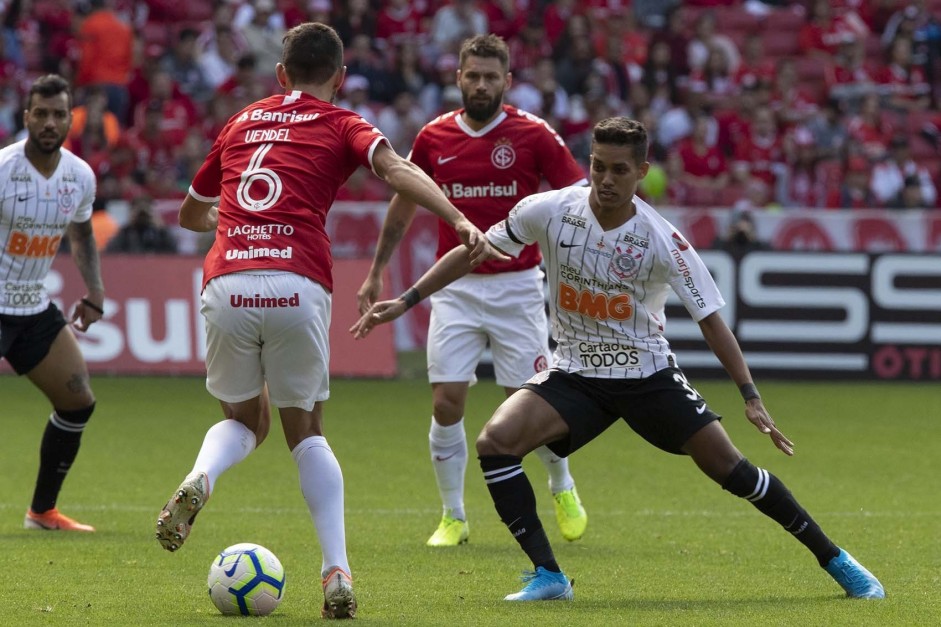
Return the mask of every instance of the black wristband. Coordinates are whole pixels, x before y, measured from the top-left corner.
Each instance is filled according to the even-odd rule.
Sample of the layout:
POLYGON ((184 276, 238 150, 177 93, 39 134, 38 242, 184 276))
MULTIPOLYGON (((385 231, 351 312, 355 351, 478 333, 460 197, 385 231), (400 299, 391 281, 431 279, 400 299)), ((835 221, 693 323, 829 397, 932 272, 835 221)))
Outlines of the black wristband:
POLYGON ((102 315, 104 314, 103 308, 97 305, 86 298, 81 298, 80 302, 85 306, 102 315))
POLYGON ((421 297, 418 291, 415 287, 409 287, 400 297, 404 302, 406 306, 406 310, 410 309, 421 301, 421 297))
POLYGON ((746 402, 750 400, 757 399, 761 398, 756 386, 753 382, 749 382, 744 384, 739 387, 741 395, 746 402))

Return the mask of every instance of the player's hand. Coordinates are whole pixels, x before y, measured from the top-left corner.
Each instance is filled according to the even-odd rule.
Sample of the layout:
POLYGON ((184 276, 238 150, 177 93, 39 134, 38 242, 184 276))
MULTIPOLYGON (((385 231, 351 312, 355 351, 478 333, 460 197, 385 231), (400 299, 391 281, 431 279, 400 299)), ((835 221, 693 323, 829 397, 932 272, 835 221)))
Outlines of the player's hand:
POLYGON ((794 455, 793 443, 776 427, 774 421, 764 406, 760 398, 756 398, 745 402, 745 413, 748 420, 752 423, 763 433, 768 434, 771 438, 775 446, 785 454, 790 456, 794 455))
POLYGON ((374 277, 370 274, 365 280, 356 295, 359 312, 361 315, 366 313, 369 309, 376 301, 382 291, 383 283, 381 276, 374 277))
POLYGON ((70 324, 79 331, 84 332, 95 322, 103 318, 103 314, 91 306, 87 305, 85 301, 94 305, 103 310, 103 297, 99 300, 93 300, 90 296, 77 301, 70 320, 70 324))
POLYGON ((464 246, 470 251, 469 260, 472 268, 477 266, 486 261, 491 260, 496 260, 505 261, 511 259, 501 251, 493 246, 482 232, 468 220, 466 218, 455 224, 455 229, 464 246))
POLYGON ((383 301, 373 304, 365 314, 350 328, 350 332, 356 340, 366 337, 375 326, 392 321, 404 314, 406 310, 405 302, 400 298, 392 300, 383 301))

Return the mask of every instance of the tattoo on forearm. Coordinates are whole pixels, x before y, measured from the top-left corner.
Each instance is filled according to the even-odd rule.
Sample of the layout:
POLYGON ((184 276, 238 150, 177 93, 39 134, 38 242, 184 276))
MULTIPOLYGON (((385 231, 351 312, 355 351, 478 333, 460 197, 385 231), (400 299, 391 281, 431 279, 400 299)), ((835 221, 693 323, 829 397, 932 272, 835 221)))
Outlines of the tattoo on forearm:
POLYGON ((74 223, 70 226, 69 233, 74 261, 86 285, 87 289, 100 291, 104 290, 100 269, 100 261, 91 226, 90 221, 85 223, 74 223))
POLYGON ((375 257, 380 264, 384 265, 389 262, 394 251, 404 235, 406 228, 406 224, 401 223, 390 224, 385 227, 381 235, 377 248, 375 257))

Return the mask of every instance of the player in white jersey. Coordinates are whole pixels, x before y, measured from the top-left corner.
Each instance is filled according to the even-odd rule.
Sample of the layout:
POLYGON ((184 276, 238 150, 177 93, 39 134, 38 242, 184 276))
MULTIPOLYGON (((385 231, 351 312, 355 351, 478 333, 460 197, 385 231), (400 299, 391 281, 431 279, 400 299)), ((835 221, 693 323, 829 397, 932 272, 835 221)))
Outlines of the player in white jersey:
MULTIPOLYGON (((426 543, 439 548, 466 543, 470 533, 464 506, 464 479, 468 460, 464 413, 469 386, 476 381, 475 370, 489 342, 496 381, 509 397, 531 376, 547 367, 550 356, 540 251, 531 245, 513 260, 486 263, 433 297, 427 344, 428 374, 432 388, 433 412, 428 438, 431 460, 443 508, 438 527, 426 543)), ((519 200, 537 191, 544 179, 553 189, 586 182, 584 173, 558 135, 540 118, 502 103, 504 92, 511 84, 508 47, 500 37, 491 34, 473 37, 462 44, 457 82, 461 90, 464 108, 442 115, 425 126, 415 140, 409 159, 431 176, 465 215, 483 230, 502 221, 519 200)), ((547 469, 556 518, 563 536, 571 542, 583 536, 588 518, 576 489, 567 461, 543 446, 534 451, 547 469)), ((382 285, 382 272, 415 213, 415 204, 397 196, 391 201, 371 269, 358 294, 361 314, 378 298, 382 285)), ((438 258, 453 248, 458 241, 452 229, 442 222, 439 227, 438 258)))
POLYGON ((98 254, 90 221, 96 186, 94 173, 86 163, 62 146, 71 125, 72 98, 68 83, 56 74, 38 78, 30 88, 23 120, 28 138, 0 150, 0 268, 0 353, 19 375, 25 375, 49 400, 53 409, 42 438, 39 470, 31 505, 24 519, 25 528, 92 532, 94 528, 61 514, 55 506, 62 484, 78 453, 82 434, 95 406, 87 366, 73 332, 59 308, 50 301, 44 283, 63 236, 68 236, 73 258, 85 284, 87 293, 74 307, 70 322, 81 333, 103 316, 104 296, 98 254))
MULTIPOLYGON (((551 370, 536 375, 498 408, 477 439, 477 450, 484 476, 499 515, 534 565, 523 590, 505 597, 509 601, 573 599, 572 585, 559 567, 536 512, 533 490, 521 466, 522 457, 543 444, 564 457, 592 440, 620 418, 651 444, 669 453, 689 455, 707 476, 736 496, 744 498, 795 536, 852 598, 883 598, 885 593, 878 580, 845 551, 835 546, 777 477, 751 464, 734 446, 716 416, 678 368, 665 337, 663 308, 668 288, 678 294, 706 340, 743 395, 746 417, 786 455, 793 455, 793 443, 780 432, 764 406, 737 341, 717 311, 724 304, 716 286, 694 250, 674 227, 634 194, 638 183, 647 173, 647 134, 642 124, 625 118, 608 118, 594 127, 591 160, 591 190, 571 188, 531 196, 518 204, 505 221, 487 231, 492 244, 514 256, 527 244, 538 241, 545 255, 552 307, 553 333, 559 343, 551 370)), ((455 248, 398 299, 378 303, 350 330, 359 338, 375 325, 395 318, 421 299, 469 270, 465 253, 455 248)))
POLYGON ((207 332, 207 389, 219 400, 226 418, 209 428, 191 471, 158 514, 155 537, 166 550, 177 551, 188 537, 195 519, 225 471, 248 456, 265 439, 270 426, 269 403, 278 409, 284 436, 298 469, 301 489, 317 532, 322 555, 323 618, 353 618, 357 609, 346 548, 342 470, 323 433, 323 405, 329 396, 329 333, 333 262, 325 222, 339 188, 358 166, 369 167, 396 190, 445 219, 480 262, 502 257, 421 170, 395 153, 381 133, 357 114, 332 104, 345 76, 342 42, 333 29, 321 23, 305 23, 292 28, 284 37, 283 61, 274 68, 284 92, 250 104, 227 122, 195 177, 180 210, 180 225, 195 231, 215 231, 214 244, 204 260, 202 306, 207 332))

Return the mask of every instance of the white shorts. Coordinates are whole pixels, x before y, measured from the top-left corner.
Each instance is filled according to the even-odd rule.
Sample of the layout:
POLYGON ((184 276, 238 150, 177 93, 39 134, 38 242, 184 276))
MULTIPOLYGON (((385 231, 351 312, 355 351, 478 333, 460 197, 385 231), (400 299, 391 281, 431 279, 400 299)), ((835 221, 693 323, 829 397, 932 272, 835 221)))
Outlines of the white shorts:
POLYGON ((203 293, 201 312, 205 318, 207 334, 207 389, 214 397, 229 403, 241 402, 260 395, 266 382, 273 407, 296 407, 311 411, 316 402, 329 398, 329 331, 331 311, 331 296, 318 282, 290 272, 239 272, 210 279, 203 293))
POLYGON ((545 306, 542 272, 538 267, 523 271, 483 275, 469 274, 431 296, 432 307, 427 348, 429 381, 433 383, 454 382, 476 383, 475 370, 489 342, 493 359, 496 382, 500 386, 517 388, 534 374, 547 368, 549 363, 548 328, 545 306))

